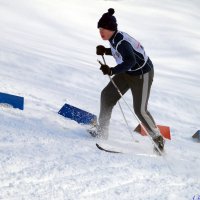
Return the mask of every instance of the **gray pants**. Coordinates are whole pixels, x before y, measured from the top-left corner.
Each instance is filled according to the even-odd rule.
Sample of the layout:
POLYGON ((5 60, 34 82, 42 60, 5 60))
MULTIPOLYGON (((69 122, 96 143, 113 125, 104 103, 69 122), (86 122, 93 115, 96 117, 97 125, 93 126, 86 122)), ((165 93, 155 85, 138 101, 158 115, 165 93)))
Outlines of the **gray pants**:
MULTIPOLYGON (((124 73, 119 74, 114 76, 113 80, 119 89, 123 96, 130 88, 132 93, 133 99, 133 108, 135 113, 145 127, 152 138, 154 138, 159 135, 160 135, 159 129, 157 127, 153 118, 147 109, 147 106, 150 93, 151 86, 153 81, 154 73, 153 68, 151 71, 142 75, 138 76, 132 76, 128 74, 124 73)), ((121 97, 118 92, 114 86, 112 82, 109 82, 107 86, 102 90, 101 95, 101 100, 99 120, 99 126, 102 132, 101 134, 106 138, 108 137, 108 133, 109 125, 113 107, 115 106, 117 102, 121 97)))

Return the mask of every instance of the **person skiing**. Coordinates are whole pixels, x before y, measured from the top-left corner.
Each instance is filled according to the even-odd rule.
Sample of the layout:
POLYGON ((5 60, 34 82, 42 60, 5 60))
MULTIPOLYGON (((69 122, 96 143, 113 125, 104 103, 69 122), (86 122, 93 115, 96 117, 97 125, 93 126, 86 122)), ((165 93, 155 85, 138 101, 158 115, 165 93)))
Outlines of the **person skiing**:
MULTIPOLYGON (((154 74, 154 67, 149 57, 147 56, 143 47, 139 42, 125 32, 118 31, 118 25, 116 19, 113 15, 115 12, 113 8, 109 8, 107 13, 104 13, 98 22, 97 27, 99 29, 100 35, 103 40, 108 40, 110 44, 110 48, 107 48, 99 44, 96 48, 96 54, 101 56, 106 55, 111 55, 115 58, 117 65, 114 67, 110 67, 105 64, 101 64, 100 70, 106 75, 113 76, 113 80, 123 95, 130 89, 132 93, 133 99, 133 108, 135 113, 147 130, 149 134, 162 152, 164 149, 164 140, 151 114, 147 109, 148 101, 153 80, 154 74)), ((106 87, 102 90, 101 95, 100 108, 100 112, 98 120, 98 124, 96 127, 96 131, 91 131, 90 134, 95 137, 106 139, 108 138, 108 134, 111 115, 113 108, 117 102, 121 97, 117 90, 114 86, 111 80, 106 87)))

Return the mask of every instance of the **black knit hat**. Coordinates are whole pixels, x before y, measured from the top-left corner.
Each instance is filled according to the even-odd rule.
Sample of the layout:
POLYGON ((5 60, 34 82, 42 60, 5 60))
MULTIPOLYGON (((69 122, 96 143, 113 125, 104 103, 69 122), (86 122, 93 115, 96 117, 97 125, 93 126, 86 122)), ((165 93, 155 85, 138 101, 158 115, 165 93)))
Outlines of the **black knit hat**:
POLYGON ((117 30, 117 24, 118 26, 116 19, 113 15, 115 12, 113 8, 109 8, 107 13, 104 13, 100 19, 97 26, 99 28, 104 28, 108 30, 115 31, 117 30))

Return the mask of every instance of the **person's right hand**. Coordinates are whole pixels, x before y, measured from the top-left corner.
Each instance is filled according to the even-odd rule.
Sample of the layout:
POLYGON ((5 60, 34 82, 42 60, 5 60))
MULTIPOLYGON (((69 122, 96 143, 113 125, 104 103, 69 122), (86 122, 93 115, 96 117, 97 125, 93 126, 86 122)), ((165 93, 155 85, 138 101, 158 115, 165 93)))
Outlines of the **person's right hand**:
POLYGON ((106 48, 102 45, 98 45, 96 48, 96 54, 99 55, 104 55, 106 51, 106 48))

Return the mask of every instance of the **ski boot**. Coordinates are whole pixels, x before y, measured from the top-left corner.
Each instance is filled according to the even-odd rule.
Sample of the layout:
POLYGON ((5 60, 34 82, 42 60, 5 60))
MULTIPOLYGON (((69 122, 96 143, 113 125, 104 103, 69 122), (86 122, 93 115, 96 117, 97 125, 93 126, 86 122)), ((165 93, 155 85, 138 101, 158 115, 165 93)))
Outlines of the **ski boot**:
POLYGON ((107 136, 99 125, 95 125, 86 131, 93 137, 106 140, 108 139, 108 134, 107 136))
POLYGON ((157 148, 154 146, 154 151, 160 154, 160 152, 165 152, 164 151, 164 145, 165 141, 161 135, 158 136, 154 138, 153 139, 153 140, 159 149, 161 151, 159 152, 157 148))

